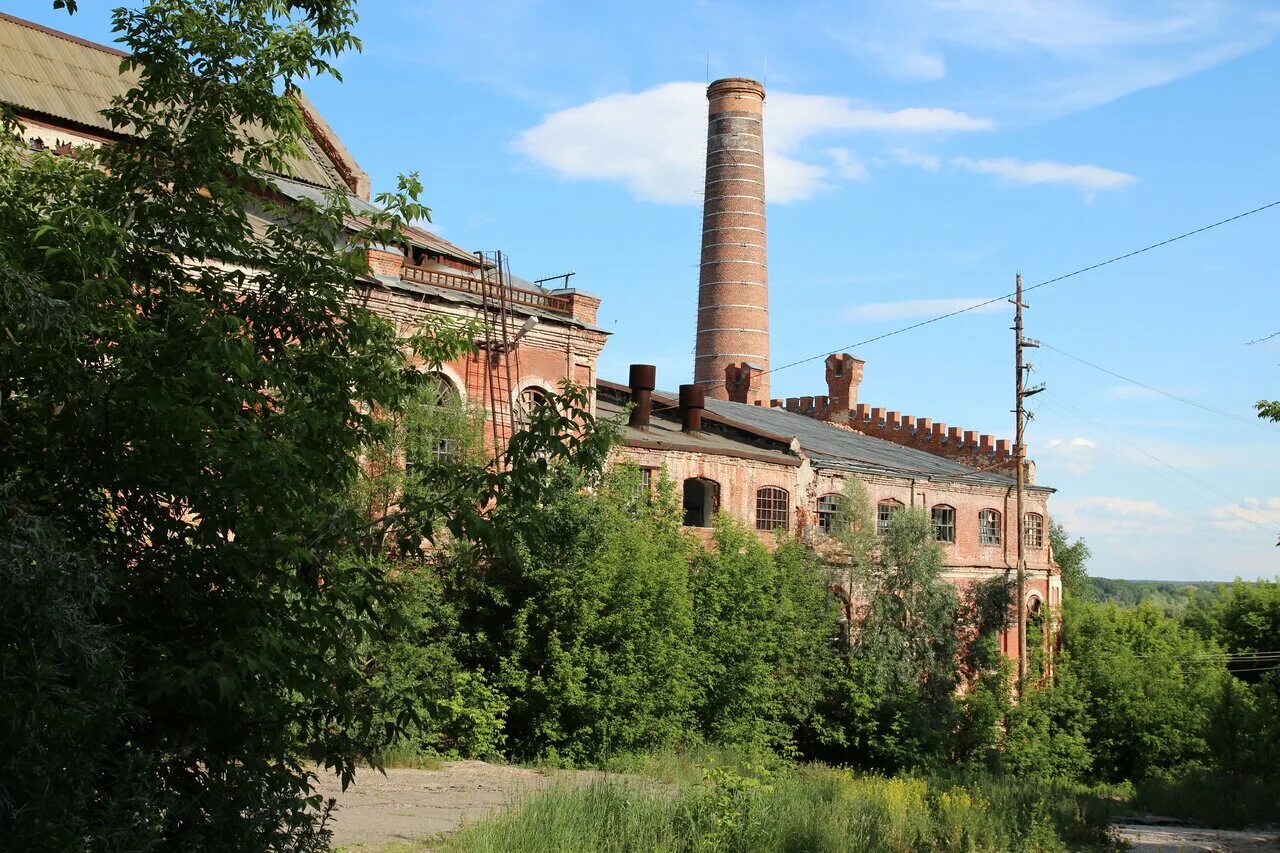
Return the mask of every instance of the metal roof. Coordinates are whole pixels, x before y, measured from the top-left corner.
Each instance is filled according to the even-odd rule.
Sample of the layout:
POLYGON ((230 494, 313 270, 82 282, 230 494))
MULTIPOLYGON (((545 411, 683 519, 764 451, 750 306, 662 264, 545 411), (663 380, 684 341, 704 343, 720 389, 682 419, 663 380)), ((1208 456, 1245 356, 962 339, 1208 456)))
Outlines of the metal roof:
MULTIPOLYGON (((403 229, 409 241, 415 245, 462 260, 479 263, 476 255, 436 235, 417 227, 403 229)), ((307 199, 318 205, 323 205, 325 201, 325 191, 301 182, 278 176, 273 176, 272 181, 283 194, 295 200, 307 199)), ((352 214, 359 216, 369 216, 382 211, 377 205, 351 194, 346 193, 352 214)))
POLYGON ((870 473, 1006 486, 1015 485, 1014 477, 993 471, 982 471, 944 457, 852 431, 783 409, 749 405, 708 398, 705 406, 713 415, 773 434, 796 437, 803 451, 816 467, 836 468, 870 473))
MULTIPOLYGON (((121 60, 128 55, 113 48, 74 37, 0 12, 0 100, 22 111, 70 123, 80 127, 113 135, 121 134, 100 113, 118 96, 125 94, 138 78, 137 71, 121 69, 121 60)), ((307 135, 300 141, 307 156, 289 159, 293 178, 324 188, 346 187, 337 172, 314 139, 307 135)), ((245 131, 261 139, 261 129, 245 131)))

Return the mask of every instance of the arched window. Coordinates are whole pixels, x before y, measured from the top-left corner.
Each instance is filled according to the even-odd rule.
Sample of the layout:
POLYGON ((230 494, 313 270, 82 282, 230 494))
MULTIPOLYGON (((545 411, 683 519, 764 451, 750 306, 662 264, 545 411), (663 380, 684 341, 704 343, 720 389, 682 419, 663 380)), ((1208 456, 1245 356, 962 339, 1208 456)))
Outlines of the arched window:
POLYGON ((830 534, 836 531, 839 509, 839 494, 827 494, 818 498, 816 507, 818 528, 822 533, 830 534))
POLYGON ((896 500, 890 499, 886 499, 879 502, 877 506, 877 514, 876 519, 877 533, 882 536, 887 533, 894 514, 902 508, 903 504, 896 500))
POLYGON ((720 508, 720 485, 714 481, 702 478, 689 478, 684 481, 683 492, 684 525, 692 527, 711 527, 713 516, 720 508))
POLYGON ((455 461, 459 452, 459 435, 462 428, 463 410, 461 395, 451 380, 442 373, 422 373, 415 397, 407 412, 405 424, 405 460, 407 472, 419 466, 455 461))
POLYGON ((529 386, 520 391, 516 402, 518 418, 523 421, 527 421, 529 416, 537 409, 546 404, 548 397, 547 390, 538 386, 529 386))
POLYGON ((1044 519, 1040 514, 1027 512, 1024 516, 1023 533, 1025 546, 1038 548, 1043 546, 1044 528, 1044 519))
POLYGON ((1002 537, 1001 514, 995 509, 982 509, 979 514, 979 540, 981 545, 1001 545, 1002 537))
POLYGON ((789 513, 789 494, 786 490, 775 487, 765 487, 758 490, 756 494, 756 529, 763 530, 788 529, 789 513))
POLYGON ((945 505, 939 505, 932 508, 932 517, 936 540, 940 542, 949 543, 955 542, 956 534, 956 523, 955 508, 945 505))

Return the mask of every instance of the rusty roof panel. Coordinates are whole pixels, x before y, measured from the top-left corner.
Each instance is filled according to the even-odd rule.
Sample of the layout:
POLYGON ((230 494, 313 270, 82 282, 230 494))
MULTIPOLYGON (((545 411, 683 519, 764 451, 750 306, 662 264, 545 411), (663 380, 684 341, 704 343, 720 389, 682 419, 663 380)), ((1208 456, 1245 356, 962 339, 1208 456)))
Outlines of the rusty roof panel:
MULTIPOLYGON (((116 132, 101 113, 114 98, 124 94, 137 81, 137 71, 120 71, 124 53, 103 45, 98 45, 0 12, 0 100, 22 111, 39 114, 98 131, 116 132)), ((302 142, 304 157, 291 159, 292 178, 325 188, 345 186, 333 165, 314 140, 304 135, 302 142)), ((258 139, 262 131, 250 131, 258 139)))

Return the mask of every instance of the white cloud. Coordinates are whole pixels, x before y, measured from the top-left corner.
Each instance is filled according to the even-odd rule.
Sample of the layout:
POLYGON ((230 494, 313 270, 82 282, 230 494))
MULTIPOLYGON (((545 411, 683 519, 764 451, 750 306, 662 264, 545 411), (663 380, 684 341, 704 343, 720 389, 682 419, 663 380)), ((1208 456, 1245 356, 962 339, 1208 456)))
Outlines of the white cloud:
POLYGON ((1048 439, 1040 450, 1033 455, 1047 466, 1061 469, 1073 474, 1085 474, 1094 467, 1098 457, 1098 445, 1094 440, 1080 436, 1069 438, 1055 437, 1048 439))
MULTIPOLYGON (((705 86, 697 82, 671 82, 637 93, 617 93, 548 115, 542 122, 516 136, 514 148, 562 178, 620 183, 639 199, 667 203, 697 204, 702 182, 706 113, 705 86)), ((862 178, 849 151, 845 162, 836 158, 834 170, 810 161, 804 147, 811 139, 869 132, 899 134, 937 133, 986 130, 994 126, 991 120, 941 108, 911 108, 889 111, 854 106, 844 98, 778 92, 769 94, 766 104, 766 146, 767 192, 770 202, 782 203, 803 200, 830 186, 830 179, 862 178)))
POLYGON ((964 157, 952 159, 953 164, 965 170, 978 173, 994 174, 1016 183, 1027 184, 1065 184, 1089 193, 1125 187, 1136 180, 1133 175, 1092 165, 1075 165, 1044 161, 1021 161, 1010 158, 997 158, 976 160, 964 157))
POLYGON ((1238 531, 1258 531, 1259 525, 1274 528, 1280 534, 1280 497, 1257 498, 1249 497, 1238 503, 1226 504, 1215 507, 1210 511, 1213 525, 1221 530, 1238 531))
POLYGON ((846 148, 832 148, 827 151, 836 168, 836 172, 840 177, 851 180, 865 180, 868 176, 866 165, 854 152, 846 148))
POLYGON ((1154 501, 1106 495, 1106 496, 1055 497, 1049 506, 1054 516, 1063 523, 1073 536, 1120 534, 1147 534, 1176 529, 1178 525, 1172 510, 1154 501))
POLYGON ((939 156, 931 154, 924 154, 904 148, 893 148, 890 153, 895 162, 901 165, 921 168, 926 171, 935 172, 940 168, 941 162, 939 156))
MULTIPOLYGON (((850 321, 876 321, 909 319, 928 317, 951 313, 985 301, 987 297, 958 297, 956 298, 928 298, 864 304, 853 307, 844 312, 843 319, 850 321)), ((1002 299, 998 301, 975 309, 966 313, 989 313, 1002 310, 1007 306, 1002 299)))
POLYGON ((1139 90, 1171 82, 1268 44, 1280 33, 1280 14, 1256 11, 1256 5, 1229 0, 1147 0, 1141 4, 1106 3, 1095 0, 935 0, 916 4, 879 2, 859 11, 857 22, 847 27, 834 26, 833 38, 893 77, 934 81, 946 76, 950 54, 962 55, 968 68, 976 53, 1018 64, 1000 76, 1001 88, 989 95, 1015 112, 1055 115, 1096 106, 1139 90))

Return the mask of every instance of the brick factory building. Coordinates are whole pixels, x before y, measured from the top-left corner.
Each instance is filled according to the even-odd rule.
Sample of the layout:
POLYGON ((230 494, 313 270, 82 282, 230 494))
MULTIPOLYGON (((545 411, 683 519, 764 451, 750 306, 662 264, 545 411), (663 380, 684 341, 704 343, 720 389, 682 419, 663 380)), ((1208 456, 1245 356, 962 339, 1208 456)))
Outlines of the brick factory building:
MULTIPOLYGON (((608 334, 595 325, 599 298, 571 288, 546 289, 512 276, 500 254, 471 253, 426 231, 412 227, 405 232, 407 247, 388 247, 369 251, 371 273, 357 297, 409 334, 429 318, 447 318, 476 323, 482 330, 477 354, 445 364, 434 378, 450 396, 485 409, 493 426, 489 440, 504 441, 526 407, 567 381, 590 388, 596 380, 596 363, 608 334)), ((74 146, 109 144, 121 136, 100 113, 133 83, 133 76, 119 72, 122 52, 0 12, 0 102, 12 107, 30 147, 70 154, 74 146)), ((289 174, 272 176, 280 198, 323 202, 325 192, 343 191, 355 216, 372 211, 369 178, 317 110, 299 92, 296 96, 308 129, 303 156, 290 162, 289 174)))
MULTIPOLYGON (((760 83, 734 78, 709 86, 708 148, 693 383, 676 395, 657 391, 653 369, 638 365, 625 385, 600 380, 595 368, 608 334, 596 325, 597 297, 572 288, 547 289, 512 276, 501 256, 469 252, 424 230, 408 229, 406 248, 386 247, 368 253, 372 273, 356 296, 408 334, 433 317, 475 322, 481 330, 477 354, 444 365, 436 379, 460 401, 485 412, 498 444, 519 424, 521 412, 566 381, 596 390, 599 415, 618 415, 634 403, 633 419, 617 452, 653 474, 663 471, 680 486, 687 527, 706 529, 716 511, 730 513, 768 537, 780 528, 820 547, 844 482, 853 477, 865 485, 882 523, 901 506, 930 509, 945 553, 947 576, 959 585, 1015 571, 1017 535, 1026 543, 1029 610, 1061 603, 1061 583, 1049 549, 1047 500, 1052 490, 1032 485, 1023 519, 1015 518, 1009 443, 857 402, 864 363, 844 353, 826 359, 826 395, 779 400, 769 399, 770 359, 763 147, 764 91, 760 83)), ((30 147, 70 154, 73 146, 109 144, 120 136, 99 113, 133 81, 120 74, 121 52, 0 13, 0 101, 12 107, 30 147)), ((334 189, 346 193, 355 216, 371 211, 369 178, 313 106, 297 95, 309 132, 302 157, 272 179, 281 199, 318 199, 334 189)), ((1017 634, 1007 631, 1001 642, 1007 654, 1016 655, 1017 634)))
MULTIPOLYGON (((994 577, 1013 577, 1017 567, 1018 536, 1023 537, 1027 581, 1024 605, 1030 613, 1061 605, 1061 578, 1050 550, 1048 502, 1052 489, 1034 485, 1034 465, 1028 462, 1024 517, 1017 518, 1011 442, 857 402, 865 362, 843 352, 825 359, 826 395, 771 400, 763 133, 765 92, 756 81, 733 78, 714 82, 708 88, 708 145, 693 384, 681 386, 679 395, 657 391, 653 366, 633 365, 627 385, 601 381, 597 404, 602 415, 633 411, 617 455, 638 464, 649 480, 663 473, 678 486, 687 527, 708 528, 715 512, 726 512, 770 538, 781 529, 821 549, 830 545, 827 534, 849 478, 864 485, 881 527, 903 506, 930 511, 944 554, 945 576, 959 587, 994 577)), ((1005 655, 1017 658, 1019 646, 1016 623, 999 639, 1005 655)))

